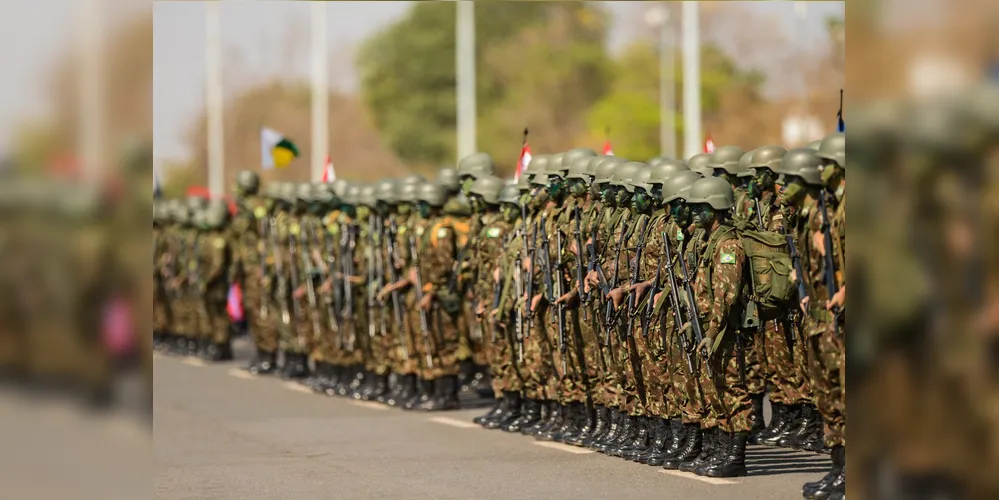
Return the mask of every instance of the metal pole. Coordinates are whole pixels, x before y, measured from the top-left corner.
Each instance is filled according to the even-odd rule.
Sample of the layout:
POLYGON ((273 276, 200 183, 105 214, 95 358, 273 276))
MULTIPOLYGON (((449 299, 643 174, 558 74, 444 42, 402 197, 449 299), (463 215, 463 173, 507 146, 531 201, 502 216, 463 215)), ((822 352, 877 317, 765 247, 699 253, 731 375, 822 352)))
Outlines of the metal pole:
POLYGON ((328 126, 329 120, 328 91, 327 22, 327 7, 325 2, 312 2, 312 146, 312 179, 317 182, 322 178, 329 147, 328 142, 328 126))
POLYGON ((663 9, 665 14, 660 27, 660 117, 661 121, 660 132, 661 154, 667 157, 676 158, 675 106, 674 45, 674 40, 672 24, 667 10, 663 9))
POLYGON ((79 20, 80 26, 78 48, 80 52, 78 99, 79 112, 78 123, 78 147, 81 152, 83 178, 93 182, 99 178, 103 169, 104 119, 103 57, 100 34, 102 30, 100 16, 103 0, 87 0, 80 4, 79 20))
POLYGON ((476 143, 475 45, 475 32, 474 3, 470 1, 457 1, 456 32, 456 66, 457 88, 457 120, 458 136, 457 144, 458 160, 475 152, 477 148, 476 143))
POLYGON ((684 154, 686 159, 702 151, 702 144, 700 86, 700 51, 699 28, 699 7, 697 2, 688 1, 682 3, 683 57, 683 86, 684 140, 684 154))
POLYGON ((210 194, 214 197, 224 195, 224 153, 222 81, 221 70, 221 32, 219 11, 220 7, 218 1, 210 1, 205 3, 206 13, 206 93, 208 148, 208 186, 210 194))

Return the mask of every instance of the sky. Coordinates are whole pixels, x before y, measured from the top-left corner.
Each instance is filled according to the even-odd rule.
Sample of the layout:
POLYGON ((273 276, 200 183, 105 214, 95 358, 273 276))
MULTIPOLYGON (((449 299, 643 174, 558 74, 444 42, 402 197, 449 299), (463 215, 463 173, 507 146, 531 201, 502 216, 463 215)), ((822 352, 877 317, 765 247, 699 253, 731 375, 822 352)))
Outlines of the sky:
MULTIPOLYGON (((0 80, 0 156, 10 148, 10 135, 21 121, 48 114, 42 84, 57 55, 73 46, 78 8, 83 0, 0 0, 0 12, 13 12, 17 15, 0 15, 0 46, 18 48, 0 55, 7 77, 0 80)), ((205 57, 204 4, 196 1, 153 1, 154 20, 154 155, 157 165, 169 159, 183 159, 188 155, 183 136, 204 105, 205 57)), ((224 93, 230 94, 246 86, 277 77, 310 77, 310 2, 276 1, 225 1, 221 7, 224 93)), ((352 66, 353 51, 365 38, 402 17, 413 2, 330 2, 328 8, 330 86, 343 91, 356 91, 357 79, 352 66)), ((843 14, 843 2, 809 2, 803 27, 798 27, 791 2, 738 2, 779 21, 784 30, 800 29, 803 45, 823 43, 825 17, 843 14)), ((634 26, 654 2, 599 2, 612 16, 608 46, 611 51, 619 50, 635 38, 634 26)), ((124 0, 88 0, 103 5, 101 12, 112 21, 149 12, 149 4, 124 0)), ((725 48, 726 39, 715 40, 725 48)))

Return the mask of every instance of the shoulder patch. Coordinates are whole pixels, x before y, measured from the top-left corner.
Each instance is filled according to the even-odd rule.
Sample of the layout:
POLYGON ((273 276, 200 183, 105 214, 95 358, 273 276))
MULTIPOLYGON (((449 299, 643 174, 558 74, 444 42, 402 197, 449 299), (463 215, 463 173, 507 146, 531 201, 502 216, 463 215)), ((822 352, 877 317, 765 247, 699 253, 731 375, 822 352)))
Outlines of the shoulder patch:
POLYGON ((677 229, 677 232, 676 237, 678 241, 683 241, 684 239, 684 234, 682 230, 683 229, 677 229))
POLYGON ((292 223, 289 228, 289 232, 294 235, 298 235, 300 232, 300 226, 296 223, 292 223))
POLYGON ((735 264, 736 259, 734 253, 722 252, 720 259, 720 263, 725 264, 735 264))
POLYGON ((262 206, 259 206, 254 208, 253 212, 254 216, 258 219, 262 219, 266 216, 267 212, 266 208, 262 206))
POLYGON ((213 246, 217 249, 221 249, 225 247, 226 246, 226 242, 225 238, 221 237, 218 237, 213 240, 213 246))
POLYGON ((500 228, 495 227, 491 228, 487 231, 487 236, 490 238, 496 238, 500 236, 501 232, 500 228))
POLYGON ((423 235, 425 231, 425 227, 421 226, 419 227, 417 227, 416 232, 417 236, 421 236, 423 235))
POLYGON ((444 238, 448 236, 450 232, 450 228, 446 227, 442 227, 438 229, 437 233, 437 237, 440 238, 444 238))
POLYGON ((398 234, 400 235, 404 235, 407 231, 407 227, 403 225, 404 226, 399 226, 398 230, 398 234))

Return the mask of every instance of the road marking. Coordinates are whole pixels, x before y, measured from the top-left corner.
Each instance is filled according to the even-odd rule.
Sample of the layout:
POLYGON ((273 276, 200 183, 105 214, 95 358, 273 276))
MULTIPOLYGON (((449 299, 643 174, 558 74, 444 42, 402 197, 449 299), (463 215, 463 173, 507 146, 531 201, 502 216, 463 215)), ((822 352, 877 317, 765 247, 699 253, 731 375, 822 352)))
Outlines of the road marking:
POLYGON ((228 370, 228 374, 233 377, 242 379, 251 380, 261 378, 248 372, 244 370, 236 368, 228 370))
POLYGON ((348 402, 353 405, 364 408, 378 410, 383 411, 389 409, 389 407, 376 402, 356 400, 349 400, 348 402))
POLYGON ((428 420, 438 423, 455 427, 462 428, 480 428, 481 426, 472 422, 465 421, 451 418, 447 417, 432 417, 428 420))
POLYGON ((287 389, 297 392, 305 393, 310 394, 314 394, 314 391, 312 389, 302 385, 297 382, 286 382, 282 385, 287 389))
POLYGON ((732 480, 700 476, 695 474, 676 470, 669 470, 661 469, 662 473, 679 477, 696 480, 710 484, 717 485, 724 485, 737 484, 737 482, 732 480))
POLYGON ((187 357, 182 360, 181 362, 186 365, 190 366, 199 367, 204 367, 208 365, 205 362, 199 358, 187 357))
POLYGON ((562 451, 574 454, 588 454, 595 453, 595 451, 584 448, 577 447, 554 442, 537 441, 533 444, 543 447, 562 451))

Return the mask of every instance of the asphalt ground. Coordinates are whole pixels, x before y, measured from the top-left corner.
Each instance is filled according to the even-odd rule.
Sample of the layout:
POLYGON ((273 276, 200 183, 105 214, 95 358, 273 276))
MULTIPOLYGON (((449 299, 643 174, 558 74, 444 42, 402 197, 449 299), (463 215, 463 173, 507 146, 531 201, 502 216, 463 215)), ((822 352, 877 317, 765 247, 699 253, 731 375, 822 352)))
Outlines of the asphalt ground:
POLYGON ((154 499, 285 499, 306 500, 353 499, 633 499, 799 499, 801 484, 822 477, 830 465, 828 456, 775 448, 751 447, 747 454, 749 477, 717 479, 655 468, 571 446, 537 441, 530 437, 482 429, 471 421, 484 411, 480 408, 438 413, 413 413, 370 403, 316 394, 299 384, 272 377, 256 377, 239 370, 250 354, 244 338, 237 345, 237 361, 210 365, 199 360, 156 354, 154 404, 154 499))

